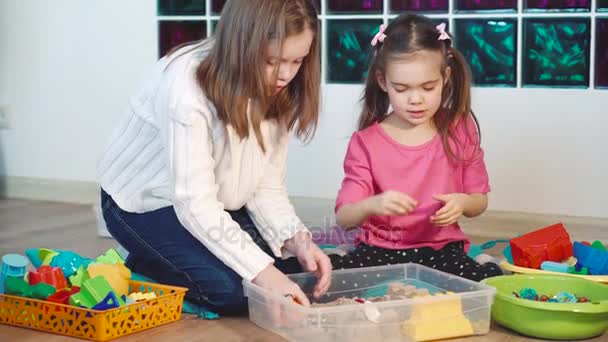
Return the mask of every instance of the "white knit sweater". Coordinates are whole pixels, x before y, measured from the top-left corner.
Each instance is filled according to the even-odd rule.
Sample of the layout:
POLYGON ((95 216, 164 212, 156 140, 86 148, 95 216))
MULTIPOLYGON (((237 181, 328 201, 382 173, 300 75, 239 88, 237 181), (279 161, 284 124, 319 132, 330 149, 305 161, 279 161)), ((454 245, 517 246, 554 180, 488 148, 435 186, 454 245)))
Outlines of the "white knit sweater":
MULTIPOLYGON (((267 153, 262 152, 253 134, 242 141, 230 126, 226 126, 218 119, 213 104, 207 99, 195 80, 195 70, 212 43, 208 42, 195 46, 186 47, 159 61, 140 92, 133 97, 124 116, 117 126, 98 165, 98 175, 102 187, 124 211, 142 213, 169 206, 173 206, 182 225, 222 261, 245 279, 251 280, 272 261, 232 219, 225 210, 234 210, 246 207, 258 229, 277 257, 281 256, 283 242, 305 228, 289 202, 285 185, 287 150, 289 133, 273 121, 264 121, 261 127, 267 153)), ((167 227, 167 235, 171 234, 171 227, 167 227)))

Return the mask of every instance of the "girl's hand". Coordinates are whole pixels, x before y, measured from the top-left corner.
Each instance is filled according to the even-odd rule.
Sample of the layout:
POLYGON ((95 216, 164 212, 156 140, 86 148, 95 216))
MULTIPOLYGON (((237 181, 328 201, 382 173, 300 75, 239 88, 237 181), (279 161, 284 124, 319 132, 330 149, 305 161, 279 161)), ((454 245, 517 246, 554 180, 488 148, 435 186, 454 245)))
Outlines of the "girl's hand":
POLYGON ((446 194, 433 196, 434 199, 443 203, 445 205, 433 215, 430 218, 431 223, 437 226, 444 227, 457 222, 464 213, 466 202, 468 198, 468 194, 458 193, 451 194, 446 194))
POLYGON ((327 292, 331 284, 331 277, 332 265, 330 260, 326 254, 313 242, 309 234, 305 232, 299 232, 292 238, 286 241, 284 248, 293 254, 294 254, 306 272, 314 272, 318 280, 313 293, 313 298, 319 298, 327 292))
POLYGON ((383 193, 369 198, 369 211, 371 215, 387 216, 390 215, 406 215, 413 211, 419 203, 408 195, 398 191, 387 191, 383 193))
POLYGON ((286 297, 291 297, 299 303, 305 306, 310 306, 309 300, 297 284, 292 281, 272 264, 270 264, 253 279, 251 282, 273 293, 279 294, 286 297))

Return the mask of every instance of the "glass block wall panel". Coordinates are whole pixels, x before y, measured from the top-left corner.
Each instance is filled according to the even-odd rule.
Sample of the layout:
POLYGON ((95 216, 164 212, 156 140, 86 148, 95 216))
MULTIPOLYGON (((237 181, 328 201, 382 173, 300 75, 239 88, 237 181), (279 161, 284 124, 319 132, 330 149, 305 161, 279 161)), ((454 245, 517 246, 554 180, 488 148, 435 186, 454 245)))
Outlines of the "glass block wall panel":
POLYGON ((456 46, 464 55, 471 67, 475 85, 482 86, 510 86, 515 87, 517 83, 516 71, 517 47, 517 19, 456 19, 455 24, 455 40, 456 46))
POLYGON ((206 21, 159 21, 159 56, 162 57, 174 47, 187 42, 200 40, 206 37, 206 21))
POLYGON ((327 8, 328 12, 333 13, 363 13, 367 14, 372 13, 382 13, 383 9, 383 0, 327 0, 327 8))
POLYGON ((220 14, 227 0, 212 0, 211 5, 213 15, 214 14, 220 14))
POLYGON ((596 73, 595 81, 596 87, 608 88, 608 18, 598 18, 596 24, 596 59, 595 63, 596 67, 595 73, 596 73))
POLYGON ((597 11, 600 12, 608 12, 608 0, 598 0, 597 3, 597 11))
MULTIPOLYGON (((450 30, 450 22, 449 18, 439 18, 435 17, 433 18, 429 18, 431 22, 435 25, 444 24, 446 24, 446 30, 452 37, 452 33, 450 30)), ((389 25, 392 21, 393 22, 396 18, 397 17, 388 19, 388 20, 389 25)))
POLYGON ((523 73, 523 84, 527 86, 542 86, 587 87, 589 83, 590 27, 590 20, 586 18, 565 18, 524 18, 523 73))
MULTIPOLYGON (((211 6, 212 14, 216 15, 220 14, 225 4, 228 0, 211 0, 211 6)), ((318 13, 320 13, 321 5, 321 0, 309 0, 316 6, 318 13)))
POLYGON ((524 9, 527 11, 542 11, 549 10, 572 11, 590 11, 591 0, 524 0, 524 9))
POLYGON ((324 49, 328 52, 327 78, 328 82, 337 83, 361 83, 366 76, 370 53, 372 51, 371 42, 373 36, 377 33, 383 20, 327 20, 327 28, 328 46, 324 49))
POLYGON ((157 7, 158 11, 158 15, 165 16, 188 15, 205 15, 206 13, 205 7, 206 1, 204 0, 158 0, 157 7))
POLYGON ((515 12, 517 9, 517 0, 455 0, 455 9, 457 12, 470 11, 487 11, 489 10, 505 12, 515 12))
POLYGON ((392 13, 397 13, 405 11, 421 12, 430 13, 447 13, 449 9, 449 0, 390 0, 390 9, 392 13))

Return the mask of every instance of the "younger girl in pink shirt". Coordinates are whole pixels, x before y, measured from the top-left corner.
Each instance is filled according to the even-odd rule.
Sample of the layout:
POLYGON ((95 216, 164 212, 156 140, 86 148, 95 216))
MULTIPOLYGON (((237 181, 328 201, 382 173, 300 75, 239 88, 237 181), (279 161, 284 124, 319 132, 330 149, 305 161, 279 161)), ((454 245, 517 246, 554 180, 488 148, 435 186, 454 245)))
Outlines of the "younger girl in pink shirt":
POLYGON ((477 121, 471 110, 470 99, 471 80, 469 68, 462 54, 451 46, 451 39, 443 24, 436 26, 427 18, 414 15, 402 15, 386 27, 382 27, 372 42, 375 54, 368 74, 363 100, 364 104, 359 123, 359 131, 352 136, 344 162, 345 177, 336 202, 337 223, 344 228, 362 227, 357 250, 343 257, 332 256, 332 265, 336 269, 414 262, 474 280, 502 274, 500 268, 494 263, 479 264, 467 257, 468 241, 458 224, 459 218, 478 216, 487 209, 487 194, 490 190, 477 121))

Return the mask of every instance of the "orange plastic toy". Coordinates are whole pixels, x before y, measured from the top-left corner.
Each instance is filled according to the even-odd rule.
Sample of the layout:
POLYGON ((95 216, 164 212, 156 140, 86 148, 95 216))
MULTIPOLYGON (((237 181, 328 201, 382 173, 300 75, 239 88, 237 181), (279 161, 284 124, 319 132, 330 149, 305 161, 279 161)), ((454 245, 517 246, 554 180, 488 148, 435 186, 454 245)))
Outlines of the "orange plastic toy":
POLYGON ((568 233, 562 223, 558 223, 529 233, 519 237, 511 239, 510 243, 513 260, 515 265, 525 267, 539 269, 542 262, 547 261, 551 261, 560 262, 572 256, 573 256, 573 246, 568 233))

